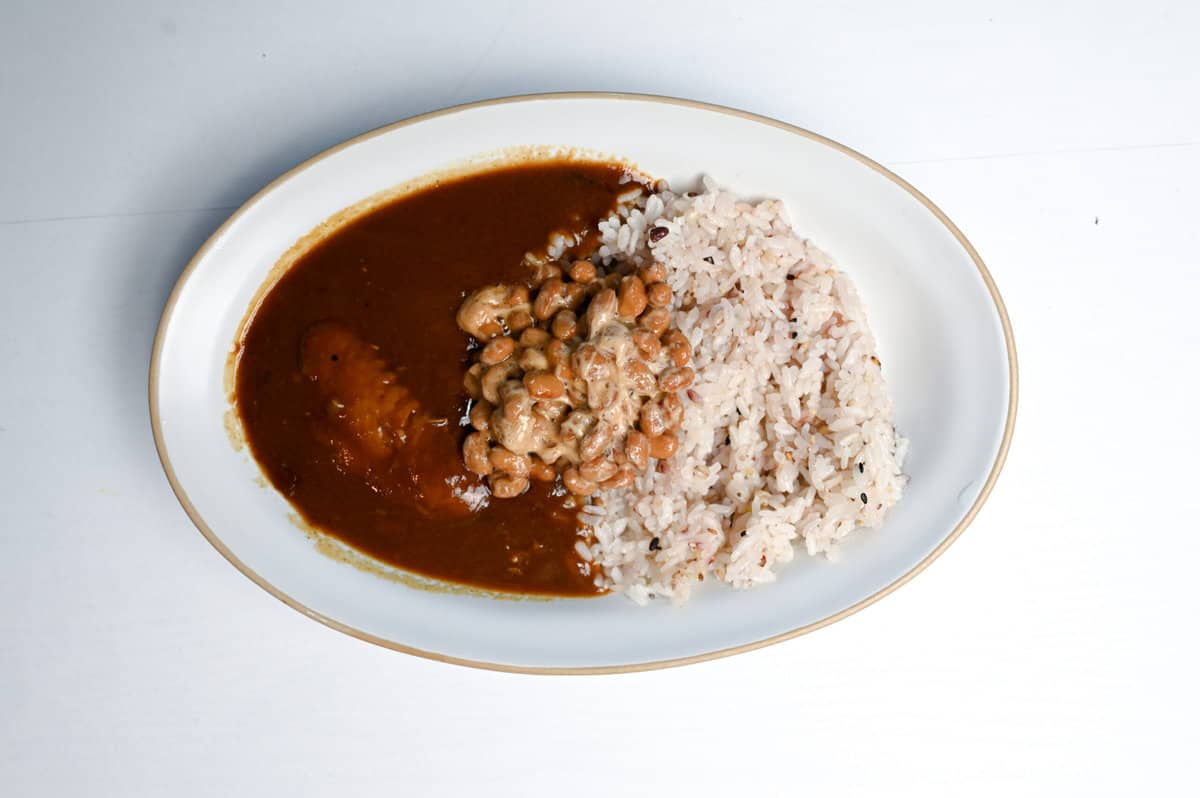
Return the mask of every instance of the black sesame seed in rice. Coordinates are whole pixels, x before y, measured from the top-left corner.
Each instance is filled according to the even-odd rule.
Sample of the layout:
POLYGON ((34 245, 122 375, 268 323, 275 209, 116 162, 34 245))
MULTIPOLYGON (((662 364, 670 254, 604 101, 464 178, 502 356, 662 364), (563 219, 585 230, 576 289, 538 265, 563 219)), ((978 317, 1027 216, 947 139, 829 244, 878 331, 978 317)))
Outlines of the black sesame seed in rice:
POLYGON ((649 551, 655 551, 660 550, 661 546, 659 537, 655 536, 650 540, 649 545, 649 551))
POLYGON ((860 462, 857 465, 858 470, 860 474, 864 473, 864 463, 860 462))
POLYGON ((703 258, 704 261, 710 264, 714 264, 715 262, 713 257, 711 256, 707 256, 703 258))
POLYGON ((866 493, 865 492, 860 494, 860 498, 863 504, 867 504, 868 502, 868 498, 866 493))

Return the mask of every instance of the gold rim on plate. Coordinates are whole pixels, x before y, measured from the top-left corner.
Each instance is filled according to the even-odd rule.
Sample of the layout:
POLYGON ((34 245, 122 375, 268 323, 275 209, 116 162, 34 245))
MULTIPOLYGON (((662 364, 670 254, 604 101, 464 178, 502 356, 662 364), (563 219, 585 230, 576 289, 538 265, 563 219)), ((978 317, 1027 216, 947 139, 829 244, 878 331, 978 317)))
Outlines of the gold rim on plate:
POLYGON ((269 183, 232 214, 193 256, 176 283, 164 309, 156 333, 149 370, 149 411, 156 448, 167 478, 182 507, 210 544, 245 576, 286 605, 331 628, 367 642, 431 660, 489 670, 524 674, 571 675, 630 673, 686 665, 739 654, 798 637, 842 620, 897 590, 930 565, 964 532, 987 500, 1004 465, 1014 431, 1018 397, 1018 362, 1010 320, 996 284, 976 250, 945 213, 913 186, 878 163, 841 143, 799 127, 757 114, 708 103, 654 95, 601 92, 570 92, 511 96, 459 105, 419 115, 369 131, 339 144, 311 158, 269 183), (824 619, 753 642, 696 655, 627 665, 568 667, 517 666, 461 658, 424 650, 375 636, 324 615, 304 605, 270 583, 245 564, 221 541, 196 510, 177 478, 163 440, 158 403, 159 367, 164 336, 179 296, 196 267, 224 232, 271 190, 294 175, 348 147, 405 126, 475 108, 520 102, 565 99, 609 99, 659 103, 716 112, 775 127, 833 148, 876 171, 912 195, 942 223, 971 257, 993 300, 1003 328, 1008 361, 1009 396, 1004 433, 997 456, 979 495, 962 519, 940 544, 907 572, 873 594, 824 619))

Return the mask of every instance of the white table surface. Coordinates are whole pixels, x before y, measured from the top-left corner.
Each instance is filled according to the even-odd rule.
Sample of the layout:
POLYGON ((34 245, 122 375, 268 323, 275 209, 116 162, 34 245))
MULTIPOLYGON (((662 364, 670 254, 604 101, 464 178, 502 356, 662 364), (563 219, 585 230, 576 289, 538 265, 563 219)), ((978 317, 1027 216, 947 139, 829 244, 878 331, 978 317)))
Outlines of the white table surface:
POLYGON ((663 2, 620 4, 436 3, 50 3, 10 0, 0 5, 0 787, 3 795, 833 795, 1183 795, 1197 788, 1197 562, 1200 558, 1196 293, 1200 290, 1200 13, 1194 3, 955 3, 764 4, 663 2), (345 637, 290 610, 237 573, 195 530, 172 496, 154 452, 147 415, 146 372, 153 332, 167 293, 193 251, 235 207, 278 173, 346 137, 419 112, 471 100, 526 92, 590 89, 662 93, 743 107, 828 134, 887 164, 939 203, 980 249, 1009 305, 1021 360, 1022 398, 1012 455, 989 503, 961 540, 914 582, 864 612, 812 635, 741 656, 678 669, 612 677, 531 677, 478 671, 412 658, 345 637))

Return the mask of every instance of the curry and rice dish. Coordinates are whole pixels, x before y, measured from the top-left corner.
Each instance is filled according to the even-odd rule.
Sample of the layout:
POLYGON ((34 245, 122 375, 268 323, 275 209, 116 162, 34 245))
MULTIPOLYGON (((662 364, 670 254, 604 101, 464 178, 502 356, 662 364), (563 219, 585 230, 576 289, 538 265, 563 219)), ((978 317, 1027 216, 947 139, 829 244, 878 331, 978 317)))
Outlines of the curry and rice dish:
POLYGON ((438 183, 395 199, 336 229, 296 259, 253 309, 237 346, 236 405, 250 450, 268 478, 309 524, 379 561, 432 578, 505 592, 576 596, 621 591, 640 603, 659 596, 682 602, 705 579, 743 588, 770 581, 801 545, 809 555, 834 555, 839 541, 857 527, 878 527, 903 490, 903 452, 871 334, 853 286, 824 253, 792 230, 779 201, 745 202, 705 181, 698 192, 678 194, 615 163, 552 159, 502 167, 438 183))

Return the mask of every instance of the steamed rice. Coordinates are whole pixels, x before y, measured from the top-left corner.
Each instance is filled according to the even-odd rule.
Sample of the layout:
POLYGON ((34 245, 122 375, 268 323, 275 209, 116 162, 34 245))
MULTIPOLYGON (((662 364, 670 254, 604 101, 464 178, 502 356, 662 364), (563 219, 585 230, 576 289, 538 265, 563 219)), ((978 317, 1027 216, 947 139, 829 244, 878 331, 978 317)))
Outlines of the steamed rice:
POLYGON ((589 541, 580 545, 581 556, 602 567, 602 584, 642 602, 660 595, 682 603, 697 583, 712 578, 743 589, 774 580, 776 567, 791 560, 799 543, 809 555, 835 556, 838 542, 857 527, 879 527, 888 509, 900 499, 905 480, 901 468, 906 443, 895 434, 892 407, 864 312, 853 285, 824 252, 792 230, 781 201, 744 202, 706 179, 703 193, 689 197, 661 190, 626 206, 600 224, 602 262, 664 263, 675 299, 675 323, 691 342, 696 381, 688 391, 676 455, 640 477, 630 489, 608 492, 584 509, 581 518, 590 529, 589 541))

